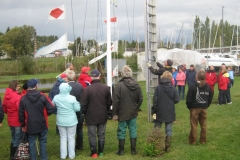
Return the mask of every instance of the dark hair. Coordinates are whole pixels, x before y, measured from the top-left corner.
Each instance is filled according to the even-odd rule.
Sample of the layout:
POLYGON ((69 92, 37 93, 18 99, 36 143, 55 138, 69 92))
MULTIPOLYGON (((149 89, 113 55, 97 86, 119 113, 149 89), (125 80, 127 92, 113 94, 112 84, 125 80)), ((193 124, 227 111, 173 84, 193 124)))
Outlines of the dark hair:
POLYGON ((10 88, 13 90, 17 90, 16 89, 19 84, 20 83, 16 80, 12 80, 11 82, 10 80, 9 87, 10 88))
POLYGON ((205 71, 203 70, 201 70, 197 72, 196 77, 198 81, 200 81, 199 87, 201 87, 205 85, 206 84, 205 79, 205 71))

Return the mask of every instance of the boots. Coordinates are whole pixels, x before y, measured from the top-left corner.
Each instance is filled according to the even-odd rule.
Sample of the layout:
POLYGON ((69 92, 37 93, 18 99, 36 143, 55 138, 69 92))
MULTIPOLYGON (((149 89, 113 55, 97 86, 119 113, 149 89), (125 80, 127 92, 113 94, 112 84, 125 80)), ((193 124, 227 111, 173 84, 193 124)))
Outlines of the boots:
POLYGON ((98 154, 99 156, 103 156, 104 145, 105 141, 98 141, 98 154))
POLYGON ((137 154, 136 147, 136 140, 138 139, 134 138, 130 138, 131 146, 131 153, 132 155, 136 155, 137 154))
POLYGON ((170 150, 171 136, 166 136, 165 139, 165 151, 167 152, 171 151, 170 150))
POLYGON ((13 147, 13 144, 11 142, 10 149, 10 160, 13 160, 14 158, 15 153, 17 149, 17 147, 13 147))
POLYGON ((124 149, 125 139, 119 139, 119 142, 118 151, 115 153, 120 156, 123 155, 124 155, 124 149))
POLYGON ((90 144, 90 148, 91 152, 90 156, 93 158, 97 158, 98 157, 96 148, 96 144, 90 144))

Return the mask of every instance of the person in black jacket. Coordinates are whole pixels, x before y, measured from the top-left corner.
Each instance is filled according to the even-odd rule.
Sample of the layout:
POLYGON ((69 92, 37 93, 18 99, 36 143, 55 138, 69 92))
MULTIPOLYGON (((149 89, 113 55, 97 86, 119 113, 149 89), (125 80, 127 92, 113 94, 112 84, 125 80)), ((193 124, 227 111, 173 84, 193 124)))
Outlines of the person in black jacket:
POLYGON ((137 154, 136 148, 137 132, 137 126, 136 122, 138 114, 138 112, 143 100, 142 92, 141 88, 135 80, 131 78, 132 76, 132 69, 127 66, 123 66, 122 73, 123 77, 119 82, 116 87, 113 94, 113 119, 118 121, 117 137, 119 141, 119 148, 116 154, 121 155, 125 154, 124 153, 124 148, 127 126, 128 128, 130 133, 131 153, 133 155, 137 154))
POLYGON ((186 81, 188 85, 188 86, 193 83, 195 83, 196 79, 196 72, 194 66, 195 65, 190 65, 190 70, 189 68, 186 72, 186 81))
MULTIPOLYGON (((80 103, 81 97, 81 95, 83 91, 83 87, 80 83, 76 82, 76 76, 74 71, 72 70, 66 72, 68 84, 72 87, 72 90, 70 91, 70 95, 74 96, 79 103, 80 103)), ((82 131, 83 123, 83 116, 81 111, 77 112, 76 113, 78 121, 76 132, 76 140, 75 149, 78 150, 83 150, 83 129, 82 131)))
POLYGON ((196 144, 197 136, 197 129, 198 121, 201 127, 200 138, 200 143, 205 145, 206 141, 206 128, 207 130, 206 123, 207 113, 207 109, 210 105, 213 97, 213 95, 212 91, 210 87, 205 81, 205 71, 201 70, 197 72, 196 76, 196 80, 197 82, 190 85, 188 89, 186 103, 187 107, 190 111, 190 120, 191 128, 189 136, 189 144, 196 144))
POLYGON ((95 69, 91 72, 92 84, 84 89, 81 98, 81 106, 82 112, 85 116, 86 124, 88 129, 88 133, 89 143, 91 151, 91 157, 93 158, 97 158, 99 154, 99 156, 103 156, 103 153, 105 141, 105 136, 106 124, 108 117, 108 109, 109 111, 112 104, 112 101, 110 89, 107 85, 101 83, 100 80, 100 76, 101 76, 99 71, 95 69), (96 150, 97 142, 97 135, 98 137, 98 155, 97 152, 97 148, 96 150))
POLYGON ((172 135, 172 125, 176 118, 175 108, 175 104, 179 102, 179 95, 177 90, 172 84, 172 75, 169 71, 165 71, 161 77, 160 82, 155 91, 153 101, 152 113, 155 120, 154 127, 161 127, 164 122, 165 124, 165 130, 167 137, 166 135, 165 142, 165 151, 169 153, 170 148, 170 144, 172 135))
POLYGON ((38 80, 34 79, 30 79, 27 83, 28 88, 28 92, 21 98, 19 108, 19 123, 20 121, 22 128, 23 126, 23 131, 27 133, 28 141, 29 145, 30 157, 31 160, 36 160, 37 158, 36 145, 36 138, 38 137, 39 142, 40 146, 40 158, 46 160, 47 158, 47 144, 48 122, 48 115, 50 115, 54 113, 56 113, 56 107, 54 107, 52 103, 48 97, 37 90, 38 86, 38 80))
POLYGON ((4 111, 3 111, 1 98, 0 96, 0 128, 2 126, 2 122, 4 117, 4 111))
POLYGON ((147 62, 148 69, 150 69, 151 73, 155 75, 158 75, 158 80, 160 84, 160 76, 166 71, 172 72, 172 67, 171 67, 173 64, 172 60, 169 59, 164 62, 164 66, 162 65, 158 62, 157 61, 157 66, 159 67, 158 69, 154 69, 149 62, 148 64, 147 62))

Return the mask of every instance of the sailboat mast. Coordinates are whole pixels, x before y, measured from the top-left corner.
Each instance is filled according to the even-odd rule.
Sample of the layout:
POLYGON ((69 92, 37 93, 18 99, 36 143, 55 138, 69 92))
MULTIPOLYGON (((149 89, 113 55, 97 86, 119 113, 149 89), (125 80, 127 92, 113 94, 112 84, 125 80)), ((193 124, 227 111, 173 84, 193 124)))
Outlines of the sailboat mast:
POLYGON ((107 84, 110 88, 110 92, 112 93, 112 73, 111 75, 112 69, 112 61, 111 46, 111 29, 110 24, 111 26, 110 19, 110 0, 106 0, 106 7, 107 13, 106 11, 107 17, 107 84))

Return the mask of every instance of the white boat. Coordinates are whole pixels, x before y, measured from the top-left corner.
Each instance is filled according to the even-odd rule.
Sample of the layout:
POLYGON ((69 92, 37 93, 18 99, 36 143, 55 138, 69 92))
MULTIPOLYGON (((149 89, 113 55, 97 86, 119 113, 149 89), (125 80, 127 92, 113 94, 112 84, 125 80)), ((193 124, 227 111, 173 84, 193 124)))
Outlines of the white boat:
POLYGON ((207 66, 209 66, 213 65, 215 67, 220 67, 223 63, 227 66, 233 66, 238 67, 239 65, 237 61, 233 58, 225 58, 225 56, 220 57, 219 55, 213 54, 209 53, 211 54, 204 54, 204 56, 206 60, 207 66))

